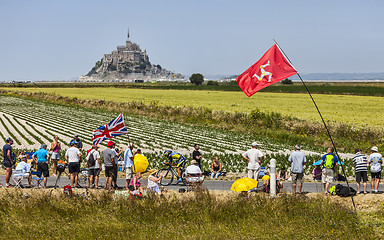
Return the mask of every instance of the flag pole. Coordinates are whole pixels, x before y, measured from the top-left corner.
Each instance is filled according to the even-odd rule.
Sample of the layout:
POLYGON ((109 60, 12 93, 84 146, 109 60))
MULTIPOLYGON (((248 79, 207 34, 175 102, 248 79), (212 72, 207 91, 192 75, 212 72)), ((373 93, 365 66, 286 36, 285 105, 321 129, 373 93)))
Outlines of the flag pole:
MULTIPOLYGON (((317 110, 323 123, 328 135, 330 139, 336 154, 340 162, 341 162, 341 158, 340 158, 335 144, 329 130, 323 117, 312 95, 302 78, 298 72, 296 73, 304 86, 309 95, 317 110)), ((343 164, 340 164, 342 168, 343 174, 346 180, 347 185, 349 190, 349 193, 352 193, 351 192, 348 180, 344 169, 343 164)), ((273 40, 279 48, 283 53, 289 62, 292 64, 292 63, 288 57, 275 40, 274 38, 273 40)), ((354 200, 352 194, 350 194, 354 208, 356 211, 356 208, 354 200)))

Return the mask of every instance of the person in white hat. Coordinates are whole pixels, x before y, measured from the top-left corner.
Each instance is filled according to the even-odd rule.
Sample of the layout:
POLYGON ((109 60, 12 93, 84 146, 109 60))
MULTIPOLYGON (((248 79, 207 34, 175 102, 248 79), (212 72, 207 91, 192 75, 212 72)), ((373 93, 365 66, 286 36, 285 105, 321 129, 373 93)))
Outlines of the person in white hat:
POLYGON ((371 150, 372 154, 369 157, 369 161, 371 173, 371 191, 372 193, 376 193, 378 192, 379 184, 381 177, 381 172, 382 156, 379 152, 378 154, 378 148, 375 146, 371 148, 371 150))
POLYGON ((258 144, 257 142, 253 142, 252 144, 252 148, 248 150, 242 154, 243 158, 247 160, 248 162, 248 177, 253 179, 258 180, 259 175, 261 167, 262 160, 264 159, 264 155, 258 148, 258 144))

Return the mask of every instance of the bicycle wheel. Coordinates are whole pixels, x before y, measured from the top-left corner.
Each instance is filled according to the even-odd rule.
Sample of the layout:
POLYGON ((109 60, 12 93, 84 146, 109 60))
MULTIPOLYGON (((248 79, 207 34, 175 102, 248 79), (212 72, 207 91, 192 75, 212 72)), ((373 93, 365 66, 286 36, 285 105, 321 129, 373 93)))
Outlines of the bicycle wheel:
POLYGON ((166 169, 160 169, 157 174, 157 178, 158 177, 161 175, 163 176, 161 180, 160 184, 164 186, 167 186, 171 184, 173 180, 173 176, 172 171, 168 168, 164 168, 166 169))

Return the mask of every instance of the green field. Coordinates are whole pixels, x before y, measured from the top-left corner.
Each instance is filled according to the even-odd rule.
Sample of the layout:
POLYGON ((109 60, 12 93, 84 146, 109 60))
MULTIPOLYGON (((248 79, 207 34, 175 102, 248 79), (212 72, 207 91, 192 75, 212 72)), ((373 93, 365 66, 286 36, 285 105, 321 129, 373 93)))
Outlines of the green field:
MULTIPOLYGON (((101 99, 119 102, 124 102, 141 101, 147 104, 156 101, 161 105, 198 107, 203 106, 216 110, 232 112, 243 112, 248 113, 257 108, 266 112, 278 112, 284 115, 294 116, 301 119, 320 121, 319 116, 310 98, 307 94, 282 93, 272 93, 260 92, 249 98, 243 92, 206 91, 180 90, 131 89, 127 88, 22 88, 4 88, 4 89, 17 91, 40 92, 52 93, 67 97, 75 97, 79 99, 101 99)), ((315 94, 314 97, 326 121, 335 121, 341 123, 346 123, 358 126, 367 126, 380 128, 384 126, 384 122, 380 115, 384 109, 384 98, 380 97, 368 96, 333 95, 315 94)))

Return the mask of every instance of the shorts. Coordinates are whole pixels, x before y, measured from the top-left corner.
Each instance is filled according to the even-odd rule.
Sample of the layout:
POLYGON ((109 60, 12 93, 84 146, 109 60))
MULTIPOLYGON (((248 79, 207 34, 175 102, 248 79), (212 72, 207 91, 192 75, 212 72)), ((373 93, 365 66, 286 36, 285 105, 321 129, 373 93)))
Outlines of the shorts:
POLYGON ((4 160, 3 164, 5 168, 12 168, 12 165, 10 161, 4 160))
POLYGON ((376 173, 371 172, 371 178, 374 179, 372 178, 381 179, 381 170, 380 172, 376 172, 376 173))
POLYGON ((41 172, 44 177, 49 177, 49 171, 48 164, 46 163, 38 163, 37 171, 41 172))
POLYGON ((68 166, 69 172, 70 173, 79 173, 80 171, 80 163, 78 162, 70 162, 68 166))
POLYGON ((100 168, 96 168, 92 169, 89 169, 89 176, 99 176, 100 172, 100 168))
POLYGON ((325 168, 322 171, 322 183, 332 183, 334 178, 334 173, 333 169, 329 169, 325 168))
POLYGON ((53 160, 56 160, 60 159, 59 153, 57 152, 53 152, 51 156, 52 161, 53 160))
POLYGON ((292 171, 291 175, 292 179, 292 183, 294 184, 298 183, 296 182, 303 183, 304 181, 304 174, 302 173, 293 173, 292 171))
POLYGON ((105 166, 105 177, 112 177, 114 174, 114 166, 105 166))
POLYGON ((177 168, 181 167, 185 167, 184 166, 186 162, 184 157, 183 159, 179 159, 177 163, 176 164, 177 168))
POLYGON ((367 171, 364 171, 360 172, 356 172, 356 182, 359 182, 357 183, 361 182, 361 177, 363 180, 363 182, 367 182, 368 180, 367 171))
POLYGON ((130 166, 129 168, 125 168, 126 178, 127 179, 132 179, 133 177, 132 169, 130 166))

